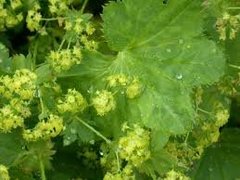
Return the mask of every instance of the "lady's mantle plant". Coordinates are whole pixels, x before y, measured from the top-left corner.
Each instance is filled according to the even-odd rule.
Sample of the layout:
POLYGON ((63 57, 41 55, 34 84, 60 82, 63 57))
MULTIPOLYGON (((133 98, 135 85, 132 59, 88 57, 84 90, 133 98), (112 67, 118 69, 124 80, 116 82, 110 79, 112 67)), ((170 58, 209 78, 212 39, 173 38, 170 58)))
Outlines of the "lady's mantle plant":
MULTIPOLYGON (((88 13, 93 2, 72 0, 50 0, 46 1, 28 0, 0 0, 0 29, 1 33, 0 54, 0 178, 5 180, 18 178, 27 179, 70 179, 74 178, 114 180, 149 179, 163 179, 167 180, 184 179, 219 179, 216 166, 201 168, 213 148, 217 154, 221 151, 220 144, 226 145, 226 137, 240 135, 239 129, 219 131, 228 121, 230 114, 230 105, 233 100, 238 101, 239 78, 238 73, 238 56, 230 50, 238 47, 239 15, 239 3, 221 0, 171 0, 167 1, 157 0, 121 0, 105 2, 101 16, 88 13), (19 48, 15 43, 13 36, 26 38, 26 42, 21 42, 19 48), (207 177, 203 175, 208 169, 211 176, 207 177)), ((225 177, 240 178, 240 173, 232 169, 225 177)), ((239 157, 233 164, 230 157, 229 167, 240 164, 239 157)), ((239 141, 231 139, 234 144, 239 151, 239 141)), ((238 153, 230 148, 233 156, 238 153)))

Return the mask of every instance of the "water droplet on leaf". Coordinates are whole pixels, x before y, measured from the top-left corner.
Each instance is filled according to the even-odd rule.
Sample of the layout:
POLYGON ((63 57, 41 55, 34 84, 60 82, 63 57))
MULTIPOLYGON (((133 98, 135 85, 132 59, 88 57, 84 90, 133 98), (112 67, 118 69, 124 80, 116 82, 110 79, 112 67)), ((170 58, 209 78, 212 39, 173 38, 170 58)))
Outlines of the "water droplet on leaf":
POLYGON ((173 52, 172 51, 169 47, 166 51, 169 53, 173 52))
POLYGON ((181 80, 183 77, 183 75, 181 74, 177 74, 176 77, 176 79, 181 80))
POLYGON ((95 140, 91 140, 88 142, 92 145, 96 144, 95 143, 95 140))
POLYGON ((66 146, 67 146, 71 144, 71 142, 65 139, 63 143, 65 147, 66 146))
POLYGON ((184 43, 183 39, 179 39, 179 44, 183 44, 184 43))
POLYGON ((76 129, 71 128, 70 131, 72 134, 76 134, 76 129))

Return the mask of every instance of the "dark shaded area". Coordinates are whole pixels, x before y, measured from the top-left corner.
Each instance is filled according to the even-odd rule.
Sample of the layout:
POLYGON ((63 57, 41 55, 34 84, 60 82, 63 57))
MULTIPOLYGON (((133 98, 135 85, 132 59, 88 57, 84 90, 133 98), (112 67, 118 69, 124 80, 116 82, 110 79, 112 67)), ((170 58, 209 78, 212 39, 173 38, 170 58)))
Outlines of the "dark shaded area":
MULTIPOLYGON (((20 53, 26 55, 28 54, 28 48, 29 42, 28 37, 35 34, 27 30, 26 23, 24 22, 19 25, 11 29, 9 29, 3 34, 1 35, 0 33, 0 41, 4 43, 10 50, 10 54, 18 54, 20 53)), ((86 9, 85 12, 93 14, 96 18, 99 18, 103 10, 104 5, 110 0, 89 0, 87 5, 85 9, 86 9)), ((41 1, 41 5, 42 7, 46 7, 46 1, 41 1)), ((43 8, 42 8, 45 13, 48 10, 43 8)))
POLYGON ((104 4, 108 2, 110 0, 89 0, 87 7, 86 6, 87 11, 88 11, 94 15, 95 16, 100 16, 101 12, 102 14, 104 4))
POLYGON ((229 127, 235 127, 240 128, 240 115, 239 111, 240 109, 240 105, 239 100, 235 99, 234 100, 233 98, 232 103, 230 111, 230 117, 229 121, 226 126, 229 127))
MULTIPOLYGON (((84 165, 84 160, 77 155, 78 151, 79 153, 83 147, 78 145, 77 143, 74 143, 69 146, 63 146, 62 142, 62 138, 58 137, 56 138, 55 139, 55 149, 57 149, 56 153, 53 157, 52 163, 53 167, 54 168, 47 172, 47 177, 52 180, 67 180, 80 178, 88 180, 99 180, 103 179, 103 176, 100 164, 98 166, 90 168, 85 163, 84 165)), ((94 147, 95 149, 99 147, 94 147)))
POLYGON ((168 2, 168 0, 163 0, 163 4, 167 4, 168 2))

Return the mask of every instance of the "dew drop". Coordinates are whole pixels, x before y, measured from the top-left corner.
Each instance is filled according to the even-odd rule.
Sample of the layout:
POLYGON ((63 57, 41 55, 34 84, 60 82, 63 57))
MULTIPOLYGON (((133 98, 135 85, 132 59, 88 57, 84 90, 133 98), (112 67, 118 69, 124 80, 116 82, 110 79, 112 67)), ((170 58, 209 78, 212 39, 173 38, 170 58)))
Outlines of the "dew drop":
POLYGON ((91 140, 88 142, 92 145, 96 144, 95 143, 95 140, 91 140))
POLYGON ((191 45, 187 45, 187 48, 190 49, 191 47, 191 45))
POLYGON ((179 44, 183 44, 184 43, 183 39, 179 39, 179 44))
POLYGON ((71 144, 71 142, 67 140, 64 140, 64 145, 67 146, 71 144))
POLYGON ((72 134, 76 134, 76 129, 71 128, 70 131, 72 134))
POLYGON ((177 74, 176 77, 176 79, 181 80, 183 77, 183 75, 181 74, 177 74))
POLYGON ((169 47, 166 51, 169 53, 173 52, 172 51, 169 47))
POLYGON ((122 96, 124 93, 124 91, 121 91, 122 96))
POLYGON ((102 157, 104 154, 101 150, 99 153, 102 157))

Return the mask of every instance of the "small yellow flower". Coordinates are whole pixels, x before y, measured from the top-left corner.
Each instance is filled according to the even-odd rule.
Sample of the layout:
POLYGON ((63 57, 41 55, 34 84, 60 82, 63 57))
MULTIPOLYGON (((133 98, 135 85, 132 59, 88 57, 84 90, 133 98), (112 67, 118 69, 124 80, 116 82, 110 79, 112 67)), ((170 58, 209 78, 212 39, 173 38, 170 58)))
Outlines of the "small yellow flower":
POLYGON ((58 103, 57 107, 59 112, 62 113, 68 112, 73 113, 81 112, 85 109, 87 105, 87 101, 83 98, 82 94, 77 91, 73 89, 69 89, 67 94, 66 94, 64 99, 63 100, 59 100, 58 103))
POLYGON ((113 94, 111 92, 104 90, 100 91, 99 93, 99 91, 95 94, 97 94, 96 98, 95 96, 92 101, 93 105, 96 110, 98 115, 103 116, 105 115, 112 110, 114 110, 116 106, 116 104, 113 94))
POLYGON ((132 99, 140 95, 142 91, 142 86, 139 81, 140 80, 134 79, 132 83, 127 87, 126 92, 128 98, 132 99))
POLYGON ((0 167, 0 179, 3 180, 10 180, 9 171, 8 173, 8 168, 5 166, 1 164, 0 167))

